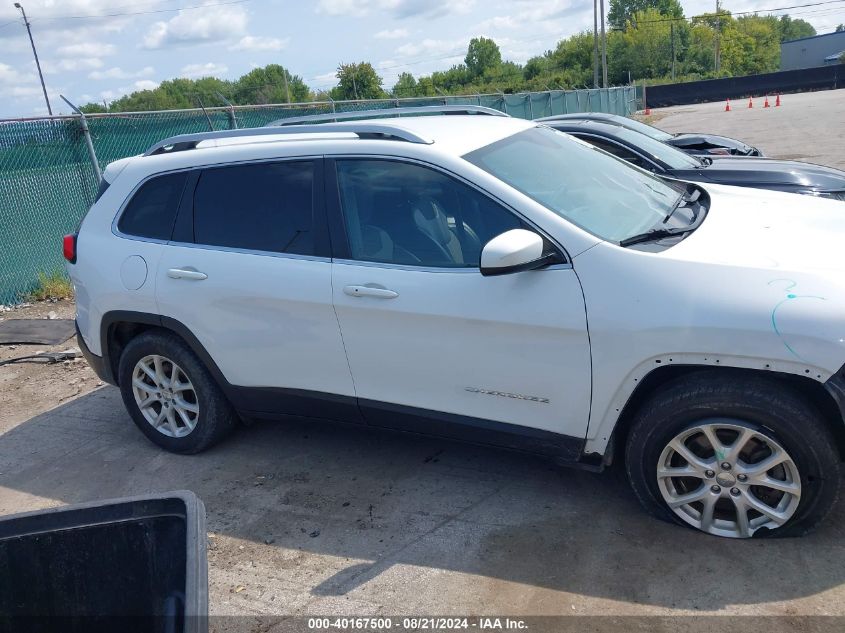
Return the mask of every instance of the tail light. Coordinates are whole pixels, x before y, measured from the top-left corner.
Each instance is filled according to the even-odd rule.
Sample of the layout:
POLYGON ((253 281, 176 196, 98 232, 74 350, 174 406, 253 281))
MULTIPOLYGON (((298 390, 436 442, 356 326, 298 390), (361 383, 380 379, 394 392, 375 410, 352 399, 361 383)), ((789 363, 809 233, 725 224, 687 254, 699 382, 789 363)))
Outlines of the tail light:
POLYGON ((63 256, 69 263, 74 264, 76 263, 77 255, 76 251, 77 245, 77 234, 70 234, 63 237, 63 256))

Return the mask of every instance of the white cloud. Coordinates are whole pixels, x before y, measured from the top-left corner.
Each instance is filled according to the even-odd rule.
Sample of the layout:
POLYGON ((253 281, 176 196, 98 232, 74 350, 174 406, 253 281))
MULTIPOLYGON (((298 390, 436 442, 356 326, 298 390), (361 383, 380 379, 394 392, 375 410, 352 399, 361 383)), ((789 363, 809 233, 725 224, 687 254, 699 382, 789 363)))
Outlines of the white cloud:
POLYGON ((38 86, 14 86, 11 90, 11 96, 17 98, 29 98, 36 97, 42 94, 42 89, 38 86))
POLYGON ((211 62, 204 64, 189 64, 183 67, 180 72, 180 77, 190 78, 214 76, 218 77, 224 74, 228 71, 228 67, 222 64, 218 64, 211 62))
POLYGON ((87 57, 83 58, 68 58, 62 59, 57 62, 50 60, 46 60, 42 61, 42 69, 44 74, 57 74, 62 73, 88 70, 100 68, 104 65, 102 60, 97 57, 87 57))
POLYGON ((398 39, 407 38, 409 35, 409 30, 402 28, 397 28, 395 29, 378 31, 374 36, 377 39, 398 39))
POLYGON ((160 83, 150 80, 141 80, 134 82, 133 86, 135 90, 152 90, 158 87, 160 83))
POLYGON ((99 93, 100 98, 109 101, 115 100, 137 91, 148 90, 153 90, 159 86, 159 82, 144 79, 136 81, 128 85, 122 86, 112 90, 106 90, 99 93))
POLYGON ((217 6, 202 12, 196 11, 181 11, 169 21, 159 21, 152 25, 145 36, 143 42, 144 48, 155 49, 173 45, 226 41, 245 34, 247 22, 247 15, 243 7, 217 6))
POLYGON ((13 84, 17 84, 34 81, 35 76, 31 74, 24 75, 10 65, 0 62, 0 83, 13 84))
POLYGON ((112 44, 92 42, 82 42, 58 47, 56 50, 57 54, 66 57, 100 57, 114 54, 116 47, 112 44))
POLYGON ((405 57, 421 55, 445 55, 454 54, 454 56, 463 56, 468 45, 468 39, 446 40, 442 40, 427 38, 419 42, 409 42, 397 48, 396 53, 405 57))
POLYGON ((289 38, 277 38, 258 36, 250 36, 248 35, 243 37, 235 44, 229 47, 229 50, 238 51, 277 51, 281 50, 287 46, 289 42, 289 38))
POLYGON ((313 77, 313 81, 317 87, 322 87, 329 83, 333 84, 337 82, 336 71, 333 70, 313 77))
POLYGON ((143 77, 152 75, 154 72, 154 68, 150 66, 146 66, 140 70, 134 72, 126 71, 118 67, 113 67, 103 71, 92 71, 88 76, 89 79, 97 80, 110 79, 126 79, 136 77, 143 77))
POLYGON ((463 14, 470 12, 476 0, 330 0, 319 0, 316 8, 317 12, 335 16, 346 15, 359 17, 373 13, 390 13, 394 18, 403 19, 418 16, 434 18, 453 13, 463 14))

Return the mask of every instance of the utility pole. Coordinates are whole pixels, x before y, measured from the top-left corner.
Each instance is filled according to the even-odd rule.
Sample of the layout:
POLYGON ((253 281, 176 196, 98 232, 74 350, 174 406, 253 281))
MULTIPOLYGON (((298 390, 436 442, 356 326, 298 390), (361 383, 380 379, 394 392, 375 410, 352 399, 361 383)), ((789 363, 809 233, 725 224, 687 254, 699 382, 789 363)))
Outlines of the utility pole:
POLYGON ((718 73, 720 66, 720 0, 716 0, 716 24, 715 35, 714 66, 715 73, 718 73))
POLYGON ((604 0, 600 0, 601 20, 602 55, 602 65, 603 87, 607 89, 608 85, 607 58, 607 43, 605 27, 605 17, 604 0))
POLYGON ((47 93, 42 71, 33 38, 31 31, 30 23, 29 23, 23 7, 20 3, 16 2, 13 5, 21 11, 29 37, 37 68, 48 112, 51 117, 53 114, 47 93))
POLYGON ((290 103, 291 101, 290 97, 290 93, 287 75, 287 69, 283 69, 283 74, 284 84, 286 92, 287 98, 287 102, 290 103))
POLYGON ((353 87, 356 101, 360 99, 359 98, 357 88, 357 84, 355 78, 355 72, 354 69, 352 73, 353 87))
POLYGON ((670 25, 671 47, 672 62, 671 73, 673 83, 675 79, 676 65, 675 39, 674 33, 675 31, 674 26, 674 22, 671 22, 670 25))
POLYGON ((599 88, 599 55, 598 32, 598 0, 593 0, 594 18, 594 40, 593 63, 593 70, 594 88, 599 88))

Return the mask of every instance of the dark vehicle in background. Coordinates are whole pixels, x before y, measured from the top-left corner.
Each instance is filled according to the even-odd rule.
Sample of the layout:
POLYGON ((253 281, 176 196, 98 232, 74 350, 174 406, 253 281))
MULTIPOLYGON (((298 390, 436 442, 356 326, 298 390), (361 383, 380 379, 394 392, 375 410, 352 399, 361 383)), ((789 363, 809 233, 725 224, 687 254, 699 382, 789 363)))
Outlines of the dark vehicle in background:
POLYGON ((594 120, 544 120, 546 125, 576 137, 635 165, 660 175, 687 181, 757 188, 824 197, 845 202, 845 172, 832 168, 803 162, 751 157, 713 156, 694 156, 626 127, 594 120))
POLYGON ((579 113, 560 115, 538 119, 538 121, 549 124, 556 121, 590 120, 611 123, 645 134, 655 140, 667 143, 687 153, 695 155, 718 155, 751 156, 763 157, 762 151, 741 141, 727 137, 717 135, 700 133, 680 133, 672 134, 650 125, 627 117, 613 114, 594 112, 596 113, 579 113))

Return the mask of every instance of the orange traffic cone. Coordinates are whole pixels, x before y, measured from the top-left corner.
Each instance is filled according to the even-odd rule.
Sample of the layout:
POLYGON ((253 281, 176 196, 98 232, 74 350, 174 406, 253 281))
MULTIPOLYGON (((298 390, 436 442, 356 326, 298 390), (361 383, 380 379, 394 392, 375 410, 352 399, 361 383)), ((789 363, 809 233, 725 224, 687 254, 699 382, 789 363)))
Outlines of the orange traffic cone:
POLYGON ((732 111, 731 110, 729 97, 727 100, 726 98, 725 110, 723 111, 728 112, 732 111))
POLYGON ((650 116, 651 115, 651 111, 649 107, 647 105, 644 111, 644 112, 645 117, 646 116, 650 116))
POLYGON ((769 102, 768 101, 768 95, 766 95, 764 104, 764 108, 769 108, 770 106, 769 102))
POLYGON ((775 107, 779 107, 781 104, 780 98, 780 94, 778 93, 776 97, 775 107))
POLYGON ((752 97, 749 97, 748 109, 753 108, 753 102, 752 97))

